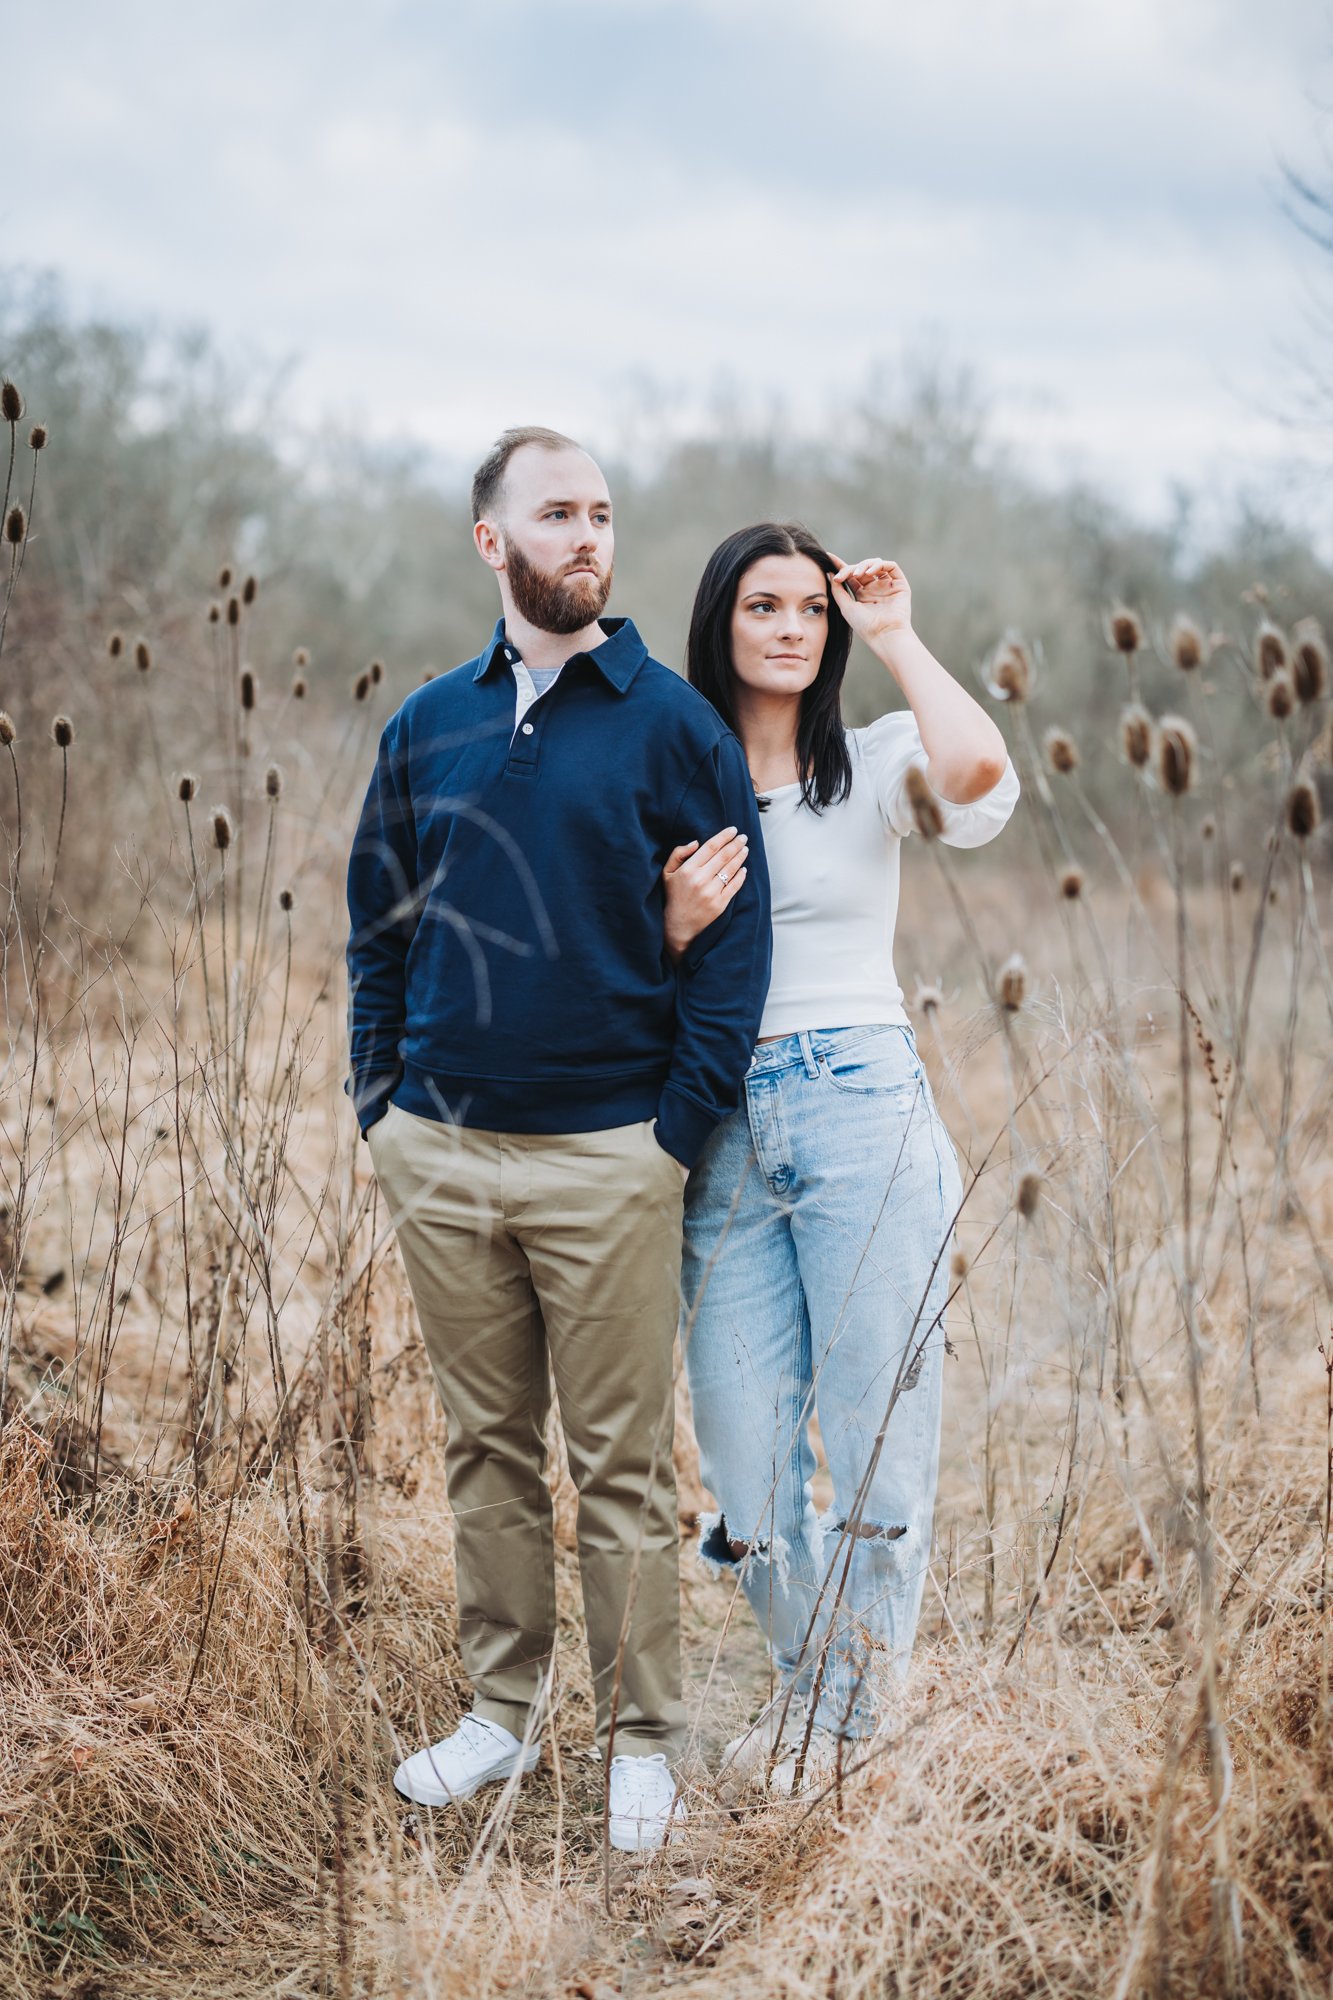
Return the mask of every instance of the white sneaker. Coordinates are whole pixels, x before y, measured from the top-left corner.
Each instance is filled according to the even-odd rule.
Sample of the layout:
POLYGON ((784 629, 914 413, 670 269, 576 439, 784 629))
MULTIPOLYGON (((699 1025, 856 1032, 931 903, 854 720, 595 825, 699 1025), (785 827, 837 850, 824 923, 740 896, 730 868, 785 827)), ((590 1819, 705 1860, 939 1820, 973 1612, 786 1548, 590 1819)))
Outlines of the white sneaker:
POLYGON ((617 1754, 611 1759, 609 1844, 618 1851, 642 1851, 660 1848, 686 1816, 683 1800, 678 1797, 676 1782, 667 1765, 664 1752, 650 1755, 617 1754))
POLYGON ((395 1772, 393 1781, 396 1791, 418 1804, 437 1807, 467 1799, 483 1785, 510 1777, 515 1771, 530 1772, 538 1762, 542 1745, 533 1742, 525 1751, 519 1739, 502 1726, 474 1714, 466 1715, 452 1735, 406 1759, 395 1772))
POLYGON ((762 1779, 765 1768, 778 1750, 779 1742, 798 1746, 804 1735, 806 1720, 805 1705, 799 1700, 779 1692, 764 1708, 745 1732, 728 1742, 718 1766, 718 1782, 728 1788, 741 1787, 762 1779))
MULTIPOLYGON (((822 1790, 834 1782, 840 1768, 846 1772, 858 1758, 858 1747, 855 1741, 840 1737, 817 1724, 811 1732, 801 1772, 800 1791, 822 1790)), ((783 1757, 773 1767, 768 1780, 768 1789, 773 1793, 790 1796, 796 1788, 796 1767, 805 1735, 805 1717, 798 1730, 786 1734, 783 1757)))

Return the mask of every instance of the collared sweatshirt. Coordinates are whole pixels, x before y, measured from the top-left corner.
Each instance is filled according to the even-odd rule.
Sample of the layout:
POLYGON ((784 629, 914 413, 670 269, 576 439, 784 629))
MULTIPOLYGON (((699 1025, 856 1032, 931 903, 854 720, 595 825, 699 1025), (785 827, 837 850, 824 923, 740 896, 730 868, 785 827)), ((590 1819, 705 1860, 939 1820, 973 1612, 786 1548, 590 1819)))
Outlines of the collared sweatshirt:
POLYGON ((502 622, 480 656, 414 691, 385 725, 348 868, 350 1089, 363 1134, 392 1102, 416 1115, 498 1132, 569 1134, 654 1119, 658 1143, 689 1167, 715 1124, 737 1106, 768 988, 771 942, 768 884, 754 793, 742 748, 708 701, 649 654, 629 619, 602 619, 603 643, 567 661, 555 682, 515 725, 515 683, 502 622), (721 917, 695 941, 678 971, 664 949, 662 869, 672 847, 733 825, 750 835, 747 880, 721 917))

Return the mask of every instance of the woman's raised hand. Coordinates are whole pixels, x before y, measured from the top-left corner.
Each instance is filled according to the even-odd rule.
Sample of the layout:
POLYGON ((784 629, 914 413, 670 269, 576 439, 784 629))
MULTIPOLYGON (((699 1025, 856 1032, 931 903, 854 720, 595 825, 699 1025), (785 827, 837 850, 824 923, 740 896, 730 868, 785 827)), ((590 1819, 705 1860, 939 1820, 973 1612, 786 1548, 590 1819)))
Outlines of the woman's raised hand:
POLYGON ((673 961, 678 960, 697 936, 723 912, 746 880, 749 837, 728 826, 703 843, 691 842, 674 848, 664 867, 665 912, 664 927, 666 944, 673 961))
POLYGON ((849 565, 834 557, 842 566, 830 578, 835 597, 849 625, 864 639, 870 641, 891 631, 911 629, 911 589, 900 566, 889 559, 871 558, 849 565))

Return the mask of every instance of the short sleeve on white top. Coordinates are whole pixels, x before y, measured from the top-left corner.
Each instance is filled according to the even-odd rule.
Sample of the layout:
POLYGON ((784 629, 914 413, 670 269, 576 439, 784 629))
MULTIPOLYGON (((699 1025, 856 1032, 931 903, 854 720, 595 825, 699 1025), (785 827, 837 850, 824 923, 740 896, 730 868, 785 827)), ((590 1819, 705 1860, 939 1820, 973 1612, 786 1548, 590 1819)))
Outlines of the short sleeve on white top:
MULTIPOLYGON (((853 773, 849 796, 817 813, 804 804, 798 784, 773 788, 760 818, 772 898, 773 958, 769 991, 759 1032, 762 1038, 812 1029, 907 1021, 893 956, 899 889, 899 857, 902 840, 914 828, 906 794, 907 771, 914 762, 924 770, 929 761, 911 710, 896 711, 846 735, 853 773)), ((1004 827, 1020 794, 1017 774, 1009 760, 999 781, 984 797, 964 806, 939 799, 945 843, 962 847, 983 845, 1004 827)))
MULTIPOLYGON (((872 780, 881 810, 891 831, 904 838, 915 829, 907 791, 908 771, 915 767, 926 773, 928 758, 914 714, 909 710, 890 712, 867 727, 848 734, 858 740, 861 759, 872 780)), ((1011 815, 1019 795, 1019 781, 1011 760, 1006 759, 1005 769, 998 783, 981 798, 966 804, 953 803, 934 793, 943 821, 942 841, 957 847, 983 846, 1001 830, 1011 815)))

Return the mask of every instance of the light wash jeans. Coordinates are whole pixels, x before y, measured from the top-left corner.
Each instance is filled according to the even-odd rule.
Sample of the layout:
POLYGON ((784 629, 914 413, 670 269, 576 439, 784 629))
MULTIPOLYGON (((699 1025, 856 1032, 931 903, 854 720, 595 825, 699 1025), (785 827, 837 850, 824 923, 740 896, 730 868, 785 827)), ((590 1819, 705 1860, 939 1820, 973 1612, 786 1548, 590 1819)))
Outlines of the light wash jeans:
POLYGON ((872 1733, 886 1687, 907 1674, 929 1558, 939 1451, 945 1304, 952 1228, 962 1195, 957 1164, 908 1026, 882 1025, 802 1032, 755 1048, 738 1111, 717 1126, 687 1182, 682 1332, 703 1476, 720 1509, 701 1523, 700 1557, 707 1568, 739 1579, 766 1635, 783 1685, 816 1702, 816 1722, 842 1736, 872 1733), (806 1427, 815 1410, 835 1490, 832 1508, 821 1519, 810 1500, 815 1459, 806 1427), (739 1564, 729 1552, 732 1541, 750 1545, 739 1564))

